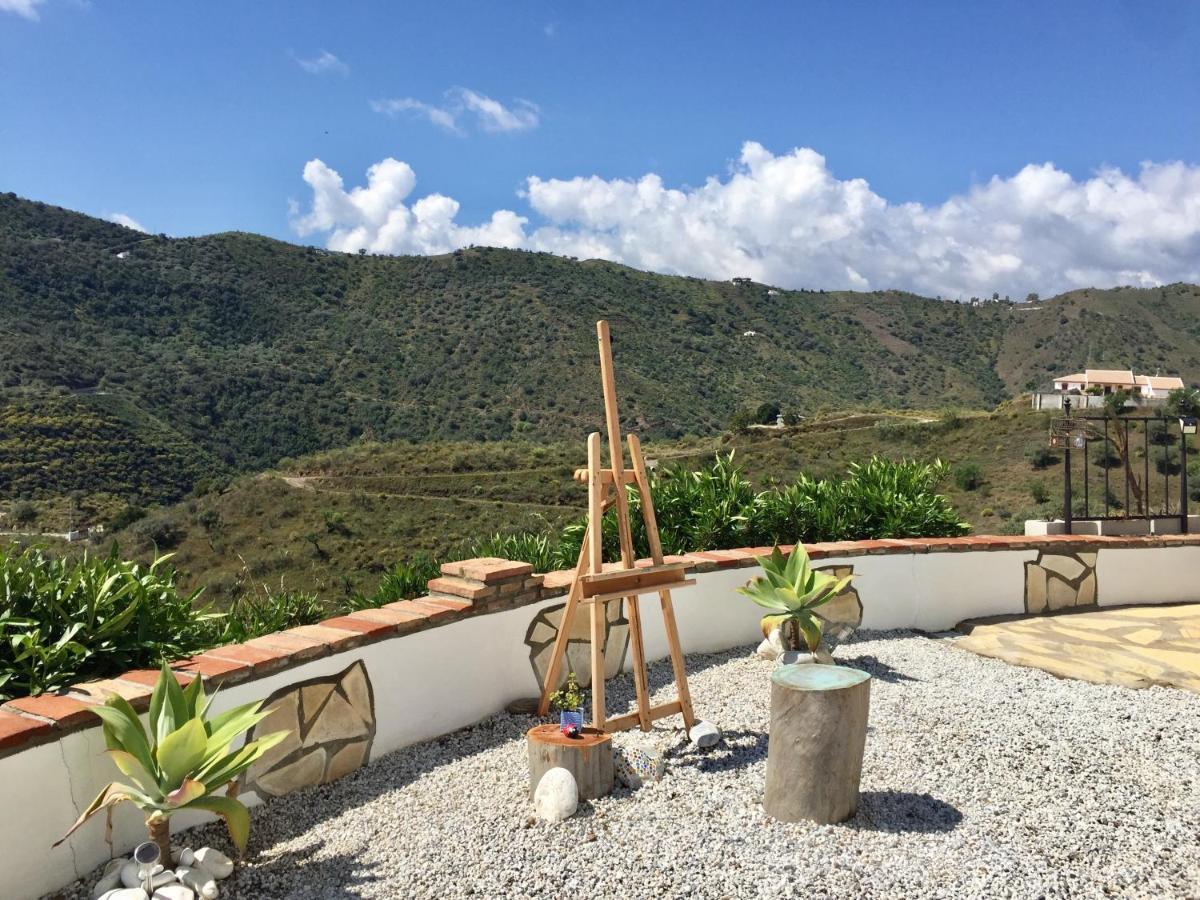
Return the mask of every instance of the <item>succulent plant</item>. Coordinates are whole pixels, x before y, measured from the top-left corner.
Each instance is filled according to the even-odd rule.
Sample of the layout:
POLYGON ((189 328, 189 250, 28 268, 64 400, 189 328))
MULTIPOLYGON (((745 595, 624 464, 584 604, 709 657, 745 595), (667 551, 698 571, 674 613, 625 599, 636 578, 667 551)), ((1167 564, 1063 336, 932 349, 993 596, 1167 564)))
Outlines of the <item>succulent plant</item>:
POLYGON ((853 576, 841 578, 811 568, 809 558, 802 545, 797 543, 790 555, 785 556, 777 545, 770 556, 757 558, 765 574, 755 578, 737 591, 772 613, 761 618, 761 626, 765 637, 775 628, 783 629, 790 625, 798 629, 809 652, 815 652, 820 645, 824 622, 815 611, 846 588, 853 576))

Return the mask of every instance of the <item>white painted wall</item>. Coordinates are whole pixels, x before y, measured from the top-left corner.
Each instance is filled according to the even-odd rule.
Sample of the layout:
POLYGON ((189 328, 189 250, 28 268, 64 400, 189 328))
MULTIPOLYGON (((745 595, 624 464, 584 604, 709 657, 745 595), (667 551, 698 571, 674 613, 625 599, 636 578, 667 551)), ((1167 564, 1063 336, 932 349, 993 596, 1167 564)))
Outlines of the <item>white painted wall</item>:
MULTIPOLYGON (((531 606, 467 619, 313 661, 271 676, 221 689, 214 707, 219 710, 265 697, 287 684, 337 673, 361 658, 373 683, 377 728, 371 758, 465 727, 499 711, 512 700, 539 692, 523 639, 530 622, 542 608, 564 602, 557 597, 531 606)), ((63 846, 49 849, 116 771, 105 756, 100 728, 94 728, 0 759, 0 882, 4 898, 31 898, 60 888, 110 858, 101 817, 85 826, 63 846)), ((988 551, 868 555, 817 561, 817 566, 853 565, 864 606, 863 628, 945 630, 970 617, 1020 613, 1023 609, 1024 562, 1037 558, 1036 550, 992 550, 988 551)), ((697 585, 673 593, 680 634, 685 652, 715 652, 758 642, 761 609, 734 591, 762 570, 745 568, 696 575, 697 585)), ((1098 560, 1099 603, 1103 606, 1200 600, 1200 547, 1101 549, 1098 560)), ((656 595, 641 598, 647 658, 662 659, 668 653, 656 595)), ((146 836, 140 817, 132 808, 121 808, 113 821, 116 851, 125 852, 146 836)), ((197 814, 175 816, 176 829, 203 821, 197 814)))

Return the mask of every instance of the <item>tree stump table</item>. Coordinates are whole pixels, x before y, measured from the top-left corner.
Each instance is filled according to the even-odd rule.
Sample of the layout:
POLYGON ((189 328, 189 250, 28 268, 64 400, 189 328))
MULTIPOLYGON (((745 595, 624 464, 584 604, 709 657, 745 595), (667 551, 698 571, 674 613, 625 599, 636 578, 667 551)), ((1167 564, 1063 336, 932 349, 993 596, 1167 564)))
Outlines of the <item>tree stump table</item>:
POLYGON ((834 665, 800 664, 777 666, 771 676, 771 715, 763 808, 771 817, 788 822, 807 820, 826 825, 846 820, 856 813, 869 710, 870 676, 866 672, 834 665))
POLYGON ((571 772, 577 782, 579 799, 595 799, 611 793, 614 782, 613 750, 611 736, 606 732, 590 727, 584 727, 578 737, 570 738, 563 734, 557 724, 542 724, 527 731, 527 740, 531 799, 542 776, 552 768, 561 767, 571 772))

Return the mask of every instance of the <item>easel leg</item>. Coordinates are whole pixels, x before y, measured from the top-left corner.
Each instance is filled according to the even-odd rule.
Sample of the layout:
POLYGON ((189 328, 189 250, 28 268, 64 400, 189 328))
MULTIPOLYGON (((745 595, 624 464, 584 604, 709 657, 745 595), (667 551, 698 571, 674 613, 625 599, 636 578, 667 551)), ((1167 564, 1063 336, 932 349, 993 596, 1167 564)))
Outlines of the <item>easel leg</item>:
POLYGON ((696 722, 692 706, 684 658, 681 646, 673 606, 672 598, 669 591, 661 591, 659 595, 671 663, 683 720, 686 728, 689 732, 696 722))
POLYGON ((605 708, 605 658, 604 651, 606 624, 604 604, 593 602, 590 606, 591 616, 591 654, 592 674, 591 685, 593 709, 592 723, 593 727, 603 730, 605 726, 606 713, 605 708))
POLYGON ((584 536, 574 578, 571 585, 563 612, 542 689, 538 707, 538 716, 544 716, 548 714, 550 694, 556 689, 572 627, 582 591, 579 578, 587 564, 591 532, 590 525, 584 536))
POLYGON ((633 656, 633 671, 639 724, 643 732, 650 731, 651 721, 649 711, 649 695, 648 680, 638 597, 634 595, 624 599, 628 609, 629 631, 633 656))

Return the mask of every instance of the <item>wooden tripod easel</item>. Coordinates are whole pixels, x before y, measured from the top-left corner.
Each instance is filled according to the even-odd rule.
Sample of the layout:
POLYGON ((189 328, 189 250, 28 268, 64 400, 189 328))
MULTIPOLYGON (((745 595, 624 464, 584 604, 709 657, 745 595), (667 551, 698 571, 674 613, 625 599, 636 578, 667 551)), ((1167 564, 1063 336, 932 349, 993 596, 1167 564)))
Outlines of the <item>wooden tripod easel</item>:
POLYGON ((575 478, 588 484, 588 524, 549 664, 537 712, 544 716, 557 683, 575 615, 581 604, 590 605, 592 725, 606 731, 622 731, 637 725, 647 732, 654 720, 679 713, 689 731, 695 722, 670 591, 696 583, 685 577, 686 564, 665 564, 643 454, 636 434, 627 436, 631 471, 625 470, 619 422, 609 326, 603 319, 596 323, 611 467, 602 469, 600 432, 588 435, 588 468, 575 471, 575 478), (605 710, 605 666, 606 606, 610 602, 623 600, 627 605, 637 711, 607 720, 605 710), (677 693, 677 700, 651 707, 638 594, 658 592, 677 693), (636 568, 625 485, 637 485, 653 565, 636 568), (602 522, 605 511, 616 505, 621 562, 605 572, 602 554, 602 522))

